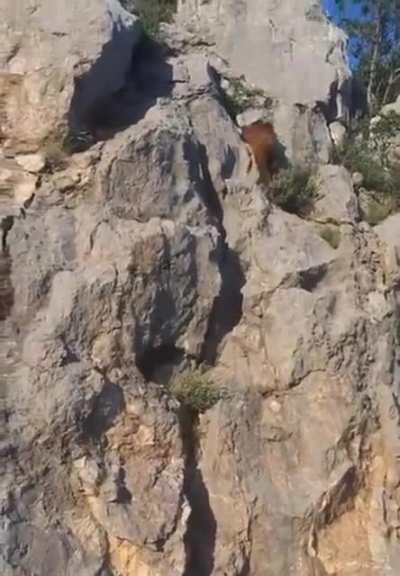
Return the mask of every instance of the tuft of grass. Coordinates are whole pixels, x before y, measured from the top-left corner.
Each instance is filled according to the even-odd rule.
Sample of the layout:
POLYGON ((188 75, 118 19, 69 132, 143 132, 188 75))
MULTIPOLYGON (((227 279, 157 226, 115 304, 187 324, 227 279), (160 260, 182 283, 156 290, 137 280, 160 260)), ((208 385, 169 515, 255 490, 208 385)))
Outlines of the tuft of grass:
POLYGON ((312 208, 315 199, 317 195, 317 189, 312 168, 308 166, 294 166, 283 171, 274 178, 270 185, 269 194, 272 201, 285 211, 296 214, 303 217, 308 215, 312 208))
POLYGON ((246 84, 244 76, 242 76, 229 79, 229 88, 225 93, 225 104, 230 116, 234 118, 249 108, 261 105, 267 109, 271 108, 273 104, 273 99, 268 96, 260 89, 252 88, 246 84))
POLYGON ((339 227, 326 225, 320 231, 320 237, 324 240, 334 249, 338 249, 341 239, 341 235, 339 227))
POLYGON ((67 159, 69 154, 69 150, 65 145, 63 139, 54 138, 50 138, 44 146, 43 151, 47 169, 52 173, 62 170, 66 167, 67 163, 67 159))
POLYGON ((171 383, 169 387, 170 393, 184 406, 196 413, 203 413, 217 403, 221 399, 221 394, 207 375, 198 369, 187 371, 171 383))

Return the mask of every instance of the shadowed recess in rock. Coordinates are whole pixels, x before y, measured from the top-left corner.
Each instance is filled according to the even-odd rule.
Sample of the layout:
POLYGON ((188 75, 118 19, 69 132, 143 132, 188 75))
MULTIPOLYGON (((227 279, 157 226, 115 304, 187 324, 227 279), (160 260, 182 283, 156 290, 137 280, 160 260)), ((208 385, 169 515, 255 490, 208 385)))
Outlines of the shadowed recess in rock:
POLYGON ((93 95, 89 99, 87 93, 87 87, 94 83, 90 79, 97 76, 102 68, 109 60, 107 53, 107 46, 104 47, 102 57, 89 73, 75 82, 75 89, 69 116, 69 124, 70 134, 68 138, 73 149, 83 149, 97 140, 111 139, 116 133, 141 120, 149 109, 155 105, 158 98, 171 96, 172 87, 172 67, 168 64, 166 50, 161 46, 145 37, 133 51, 131 66, 124 85, 119 91, 101 100, 96 100, 93 95))
MULTIPOLYGON (((213 185, 209 169, 209 161, 206 146, 199 144, 198 149, 201 173, 199 173, 199 164, 194 162, 189 162, 192 172, 191 177, 199 183, 199 188, 202 199, 220 235, 221 244, 216 251, 216 256, 221 278, 221 287, 220 292, 214 302, 210 316, 207 331, 200 356, 201 360, 213 365, 217 358, 219 345, 223 339, 239 322, 242 316, 242 307, 243 297, 241 291, 245 283, 245 278, 238 255, 229 247, 226 241, 226 232, 223 222, 224 217, 222 204, 213 185)), ((185 155, 189 161, 193 154, 193 151, 190 146, 186 146, 185 155)), ((231 175, 229 171, 233 170, 234 164, 226 168, 225 179, 231 175)))
POLYGON ((183 576, 212 576, 214 565, 214 556, 217 525, 210 503, 208 491, 197 463, 197 436, 198 416, 187 409, 182 409, 180 416, 180 426, 185 456, 185 466, 184 493, 192 509, 188 521, 184 541, 186 557, 185 568, 183 576))
POLYGON ((7 236, 13 225, 14 219, 10 216, 9 216, 0 221, 1 244, 0 249, 0 321, 4 320, 9 316, 14 300, 14 292, 10 277, 11 271, 11 259, 7 243, 7 236))
POLYGON ((136 364, 146 381, 151 381, 163 385, 167 385, 173 376, 175 371, 182 365, 185 355, 183 349, 178 348, 173 345, 165 345, 158 347, 150 347, 137 357, 136 364))
POLYGON ((83 426, 83 430, 84 436, 97 438, 101 436, 107 429, 111 427, 115 419, 121 412, 124 409, 125 403, 123 392, 119 386, 107 380, 101 391, 95 399, 93 405, 92 409, 83 426))

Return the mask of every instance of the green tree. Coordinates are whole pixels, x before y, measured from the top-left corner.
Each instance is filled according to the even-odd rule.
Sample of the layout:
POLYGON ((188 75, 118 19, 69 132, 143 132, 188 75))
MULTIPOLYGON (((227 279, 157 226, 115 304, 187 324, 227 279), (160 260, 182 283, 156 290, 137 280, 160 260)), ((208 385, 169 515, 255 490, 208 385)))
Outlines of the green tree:
POLYGON ((340 12, 342 25, 349 35, 351 52, 355 63, 355 75, 365 89, 367 101, 370 113, 374 112, 379 107, 395 98, 400 90, 400 0, 335 0, 340 12))

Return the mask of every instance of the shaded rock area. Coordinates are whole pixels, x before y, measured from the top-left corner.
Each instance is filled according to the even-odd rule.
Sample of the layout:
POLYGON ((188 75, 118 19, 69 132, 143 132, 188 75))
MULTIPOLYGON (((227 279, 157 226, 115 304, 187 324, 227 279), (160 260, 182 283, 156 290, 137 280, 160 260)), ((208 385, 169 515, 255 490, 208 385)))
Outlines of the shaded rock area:
MULTIPOLYGON (((325 52, 327 31, 331 30, 332 60, 323 71, 321 81, 302 108, 275 93, 274 111, 278 134, 290 160, 318 163, 316 200, 307 220, 281 210, 270 203, 267 190, 248 172, 249 153, 223 96, 223 78, 237 74, 238 61, 218 66, 224 51, 209 35, 207 44, 184 22, 195 3, 179 3, 178 21, 165 27, 165 45, 135 44, 138 23, 113 0, 94 0, 84 8, 68 4, 82 25, 55 23, 65 4, 20 3, 33 34, 43 34, 42 18, 51 25, 55 54, 62 59, 81 41, 93 47, 82 94, 102 93, 107 103, 91 117, 91 142, 81 152, 49 151, 40 139, 71 110, 75 75, 65 67, 65 91, 60 89, 61 60, 54 59, 51 76, 34 71, 61 103, 58 109, 45 98, 28 110, 33 132, 22 118, 7 116, 0 151, 0 570, 1 576, 383 576, 400 572, 399 517, 399 264, 398 219, 396 214, 374 228, 361 221, 358 199, 346 169, 330 164, 328 119, 314 106, 325 97, 337 70, 347 71, 341 50, 342 35, 327 23, 317 3, 307 2, 306 54, 293 43, 294 58, 307 68, 325 52), (222 394, 213 407, 199 415, 178 402, 168 388, 178 376, 200 365, 222 394), (96 81, 98 55, 115 51, 120 59, 104 95, 96 81), (91 20, 94 44, 86 29, 85 18, 91 20), (311 52, 310 35, 318 48, 321 37, 321 51, 311 52), (46 126, 40 114, 50 107, 46 126), (110 17, 119 23, 111 34, 110 17)), ((242 25, 248 42, 250 24, 240 24, 245 4, 223 3, 229 35, 242 25)), ((266 2, 264 8, 279 14, 276 34, 286 38, 290 2, 266 2)), ((20 24, 6 28, 11 54, 30 47, 18 44, 20 24)), ((199 3, 196 24, 213 15, 217 3, 199 3)), ((17 73, 8 58, 1 62, 1 77, 17 73)), ((87 104, 78 98, 73 109, 84 118, 87 104)), ((7 17, 16 16, 14 3, 2 0, 7 17)), ((0 105, 10 100, 0 80, 0 105)), ((259 3, 249 2, 249 23, 259 3)), ((284 85, 286 70, 274 72, 284 85)), ((24 70, 23 84, 32 76, 24 70)))

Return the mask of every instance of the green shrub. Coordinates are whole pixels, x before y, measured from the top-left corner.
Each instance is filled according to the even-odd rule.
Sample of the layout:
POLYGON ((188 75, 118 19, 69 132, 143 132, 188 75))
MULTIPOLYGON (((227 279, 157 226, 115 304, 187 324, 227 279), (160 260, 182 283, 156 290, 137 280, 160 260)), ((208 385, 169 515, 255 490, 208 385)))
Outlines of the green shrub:
POLYGON ((69 154, 68 148, 66 147, 62 138, 49 138, 45 145, 44 144, 43 153, 48 171, 52 172, 52 173, 57 171, 62 170, 66 167, 67 163, 67 158, 69 154))
POLYGON ((176 10, 176 0, 122 0, 121 3, 128 11, 137 12, 143 25, 143 28, 147 36, 151 38, 158 38, 160 25, 163 22, 169 22, 171 21, 176 10))
POLYGON ((390 172, 383 168, 376 155, 368 146, 367 142, 361 140, 359 141, 347 141, 338 152, 341 163, 352 173, 359 172, 363 178, 362 185, 366 190, 385 193, 391 193, 393 188, 393 182, 390 172))
POLYGON ((226 106, 230 115, 234 118, 245 111, 246 109, 260 105, 267 109, 271 107, 273 103, 272 99, 265 94, 262 90, 249 87, 246 83, 244 76, 229 79, 229 88, 225 94, 226 106))
POLYGON ((220 391, 216 389, 214 383, 208 378, 206 374, 197 369, 188 371, 179 377, 170 384, 169 389, 170 393, 184 406, 195 412, 200 413, 204 412, 218 402, 221 396, 220 391))
POLYGON ((307 166, 295 166, 283 171, 272 180, 269 191, 270 199, 277 205, 285 211, 296 214, 300 216, 307 216, 311 209, 317 194, 317 191, 312 168, 307 166))
POLYGON ((322 239, 326 241, 332 248, 336 250, 340 244, 341 237, 340 228, 328 225, 323 227, 320 231, 320 235, 322 239))
POLYGON ((362 186, 367 190, 390 195, 398 195, 400 191, 400 174, 398 169, 390 163, 390 149, 393 144, 393 140, 400 132, 400 115, 393 112, 387 116, 382 116, 371 126, 370 118, 359 124, 357 131, 348 137, 342 147, 337 150, 339 164, 343 164, 349 171, 362 173, 363 178, 362 186))

